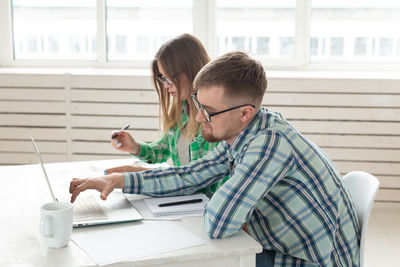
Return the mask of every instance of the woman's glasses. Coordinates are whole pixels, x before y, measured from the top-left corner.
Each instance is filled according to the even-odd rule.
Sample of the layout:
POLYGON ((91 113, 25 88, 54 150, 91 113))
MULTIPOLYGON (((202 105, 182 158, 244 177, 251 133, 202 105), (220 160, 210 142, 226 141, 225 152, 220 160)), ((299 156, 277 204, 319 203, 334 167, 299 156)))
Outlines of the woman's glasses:
POLYGON ((165 85, 170 86, 174 85, 173 84, 168 78, 164 76, 160 73, 157 74, 157 79, 162 83, 165 85))

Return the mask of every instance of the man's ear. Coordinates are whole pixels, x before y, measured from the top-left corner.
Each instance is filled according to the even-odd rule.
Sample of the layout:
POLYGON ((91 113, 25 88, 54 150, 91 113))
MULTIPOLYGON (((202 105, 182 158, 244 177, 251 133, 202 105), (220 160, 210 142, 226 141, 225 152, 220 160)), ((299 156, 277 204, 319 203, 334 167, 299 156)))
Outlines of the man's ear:
POLYGON ((253 118, 255 114, 255 108, 249 105, 241 108, 241 119, 240 119, 242 123, 249 123, 253 118))

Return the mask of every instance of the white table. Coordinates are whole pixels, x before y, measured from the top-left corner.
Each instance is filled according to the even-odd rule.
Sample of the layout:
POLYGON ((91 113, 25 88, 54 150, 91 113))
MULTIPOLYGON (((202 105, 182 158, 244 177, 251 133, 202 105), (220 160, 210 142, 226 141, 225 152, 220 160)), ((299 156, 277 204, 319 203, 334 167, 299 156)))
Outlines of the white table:
MULTIPOLYGON (((39 232, 40 206, 51 200, 50 194, 38 165, 22 165, 18 166, 8 166, 0 167, 1 181, 0 201, 2 213, 0 221, 0 266, 6 265, 53 266, 94 266, 95 264, 80 248, 70 241, 67 247, 60 249, 50 249, 45 245, 44 240, 39 232)), ((208 266, 255 266, 255 254, 261 252, 262 248, 256 241, 243 231, 228 239, 213 240, 208 237, 203 229, 203 217, 191 217, 175 222, 204 240, 206 245, 189 248, 147 257, 113 265, 124 266, 208 266)), ((51 170, 57 170, 57 176, 65 170, 70 172, 87 164, 89 162, 73 162, 69 163, 53 163, 45 165, 52 179, 55 174, 51 170)), ((111 161, 102 161, 90 162, 90 164, 98 166, 118 166, 121 162, 111 161)), ((120 227, 116 223, 106 227, 120 227)))

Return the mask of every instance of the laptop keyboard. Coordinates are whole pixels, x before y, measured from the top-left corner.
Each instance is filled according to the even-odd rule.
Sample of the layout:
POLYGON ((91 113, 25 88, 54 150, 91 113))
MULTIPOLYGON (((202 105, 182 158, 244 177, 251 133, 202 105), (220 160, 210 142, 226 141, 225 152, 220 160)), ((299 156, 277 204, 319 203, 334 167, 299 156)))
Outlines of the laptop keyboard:
POLYGON ((89 196, 91 197, 79 198, 75 203, 73 209, 73 216, 74 222, 89 221, 101 220, 106 219, 108 218, 106 214, 103 209, 98 202, 93 196, 89 196))

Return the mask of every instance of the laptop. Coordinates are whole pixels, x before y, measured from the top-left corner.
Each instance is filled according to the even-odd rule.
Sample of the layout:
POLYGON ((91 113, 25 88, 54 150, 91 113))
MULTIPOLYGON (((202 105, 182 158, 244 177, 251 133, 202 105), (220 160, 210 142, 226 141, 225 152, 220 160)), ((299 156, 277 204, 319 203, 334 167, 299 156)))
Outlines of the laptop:
MULTIPOLYGON (((108 197, 106 201, 101 200, 99 194, 82 194, 75 200, 73 210, 73 227, 82 227, 86 226, 107 224, 142 220, 143 218, 141 214, 133 207, 121 191, 114 190, 108 197)), ((47 183, 49 190, 54 201, 58 201, 58 199, 68 199, 67 196, 59 197, 55 194, 54 185, 51 184, 45 168, 38 148, 32 136, 31 137, 32 143, 40 165, 47 183)))

